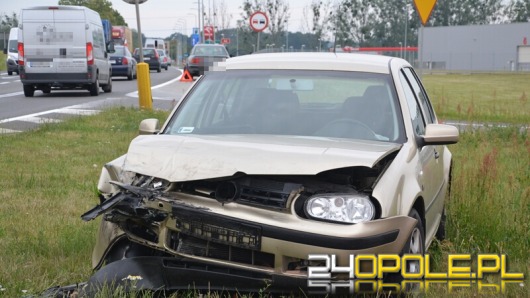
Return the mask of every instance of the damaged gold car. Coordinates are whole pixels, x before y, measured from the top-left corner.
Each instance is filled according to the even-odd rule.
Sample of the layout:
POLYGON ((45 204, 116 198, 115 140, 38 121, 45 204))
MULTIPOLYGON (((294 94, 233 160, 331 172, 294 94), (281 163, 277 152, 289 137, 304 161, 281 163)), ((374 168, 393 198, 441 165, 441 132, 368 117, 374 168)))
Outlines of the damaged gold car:
POLYGON ((446 145, 458 142, 458 130, 452 126, 439 124, 428 97, 411 65, 399 58, 371 55, 323 53, 281 53, 242 56, 222 62, 196 82, 160 128, 157 119, 146 119, 140 125, 140 135, 132 141, 127 153, 104 166, 98 185, 102 203, 82 216, 85 221, 103 215, 92 260, 96 273, 91 282, 102 282, 111 275, 118 281, 131 275, 142 277, 138 285, 151 289, 232 289, 240 291, 264 289, 283 291, 307 287, 308 254, 333 254, 346 261, 350 254, 424 253, 436 236, 443 238, 445 225, 444 199, 448 193, 452 160, 446 145))

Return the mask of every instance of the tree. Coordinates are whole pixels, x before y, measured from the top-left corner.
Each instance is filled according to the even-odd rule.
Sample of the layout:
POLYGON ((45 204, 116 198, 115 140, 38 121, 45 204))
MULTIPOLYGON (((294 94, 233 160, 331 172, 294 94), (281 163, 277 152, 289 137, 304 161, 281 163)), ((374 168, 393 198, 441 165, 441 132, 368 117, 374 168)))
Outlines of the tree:
POLYGON ((314 34, 316 42, 317 42, 320 48, 322 43, 326 36, 329 31, 329 26, 327 25, 330 21, 331 0, 327 0, 325 4, 322 0, 313 0, 309 6, 304 8, 304 14, 306 17, 302 24, 303 32, 310 32, 314 34))
POLYGON ((232 19, 232 14, 228 13, 228 7, 225 1, 221 0, 222 1, 214 2, 214 4, 213 9, 215 13, 214 14, 214 23, 218 28, 218 30, 222 30, 227 29, 230 27, 230 23, 232 19))
POLYGON ((102 19, 108 19, 112 25, 121 25, 128 26, 124 19, 118 11, 112 8, 112 3, 108 0, 59 0, 58 5, 67 5, 84 6, 89 8, 99 13, 102 19))
POLYGON ((444 26, 467 25, 490 24, 499 23, 503 22, 504 16, 504 10, 503 0, 446 0, 444 1, 438 1, 434 9, 431 17, 429 21, 429 25, 434 26, 444 26))
POLYGON ((530 22, 530 0, 512 0, 505 6, 505 15, 508 22, 530 22))

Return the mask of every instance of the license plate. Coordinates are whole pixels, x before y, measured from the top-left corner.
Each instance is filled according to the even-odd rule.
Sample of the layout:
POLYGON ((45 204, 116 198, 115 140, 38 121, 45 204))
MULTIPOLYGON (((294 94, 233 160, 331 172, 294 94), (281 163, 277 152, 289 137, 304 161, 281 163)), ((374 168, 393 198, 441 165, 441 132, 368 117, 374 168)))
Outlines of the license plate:
POLYGON ((144 61, 146 61, 150 60, 150 57, 144 57, 144 61))
POLYGON ((115 64, 118 62, 114 60, 109 61, 112 63, 110 64, 115 64))
POLYGON ((52 63, 50 62, 45 62, 35 61, 31 61, 33 62, 28 62, 29 67, 41 67, 45 68, 52 67, 52 63))

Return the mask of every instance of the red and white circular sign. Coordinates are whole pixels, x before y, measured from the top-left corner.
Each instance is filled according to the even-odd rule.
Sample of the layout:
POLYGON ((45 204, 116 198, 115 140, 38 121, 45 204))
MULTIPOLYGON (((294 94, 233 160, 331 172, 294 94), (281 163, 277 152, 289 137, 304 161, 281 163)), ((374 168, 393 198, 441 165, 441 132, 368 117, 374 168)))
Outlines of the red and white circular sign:
POLYGON ((255 11, 250 17, 250 27, 251 27, 253 31, 258 32, 264 31, 268 26, 269 22, 267 15, 263 12, 259 11, 255 11))

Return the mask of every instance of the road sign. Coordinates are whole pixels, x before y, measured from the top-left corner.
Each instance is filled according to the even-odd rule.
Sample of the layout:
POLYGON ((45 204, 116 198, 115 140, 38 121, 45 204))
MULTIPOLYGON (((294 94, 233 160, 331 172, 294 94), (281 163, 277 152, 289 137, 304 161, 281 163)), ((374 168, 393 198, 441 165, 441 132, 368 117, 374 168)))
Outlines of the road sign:
POLYGON ((222 38, 221 40, 221 44, 230 44, 230 38, 222 38))
POLYGON ((192 34, 191 36, 192 42, 192 46, 197 45, 195 44, 199 43, 199 40, 200 38, 198 34, 192 34))
POLYGON ((422 24, 424 25, 426 24, 428 20, 437 1, 438 0, 414 0, 414 3, 417 11, 420 17, 422 24))
POLYGON ((263 12, 259 11, 255 11, 250 17, 250 27, 256 32, 260 32, 265 30, 268 26, 269 21, 267 15, 263 12))
POLYGON ((214 27, 212 26, 204 26, 204 37, 205 41, 209 41, 207 40, 213 41, 214 39, 214 27))

